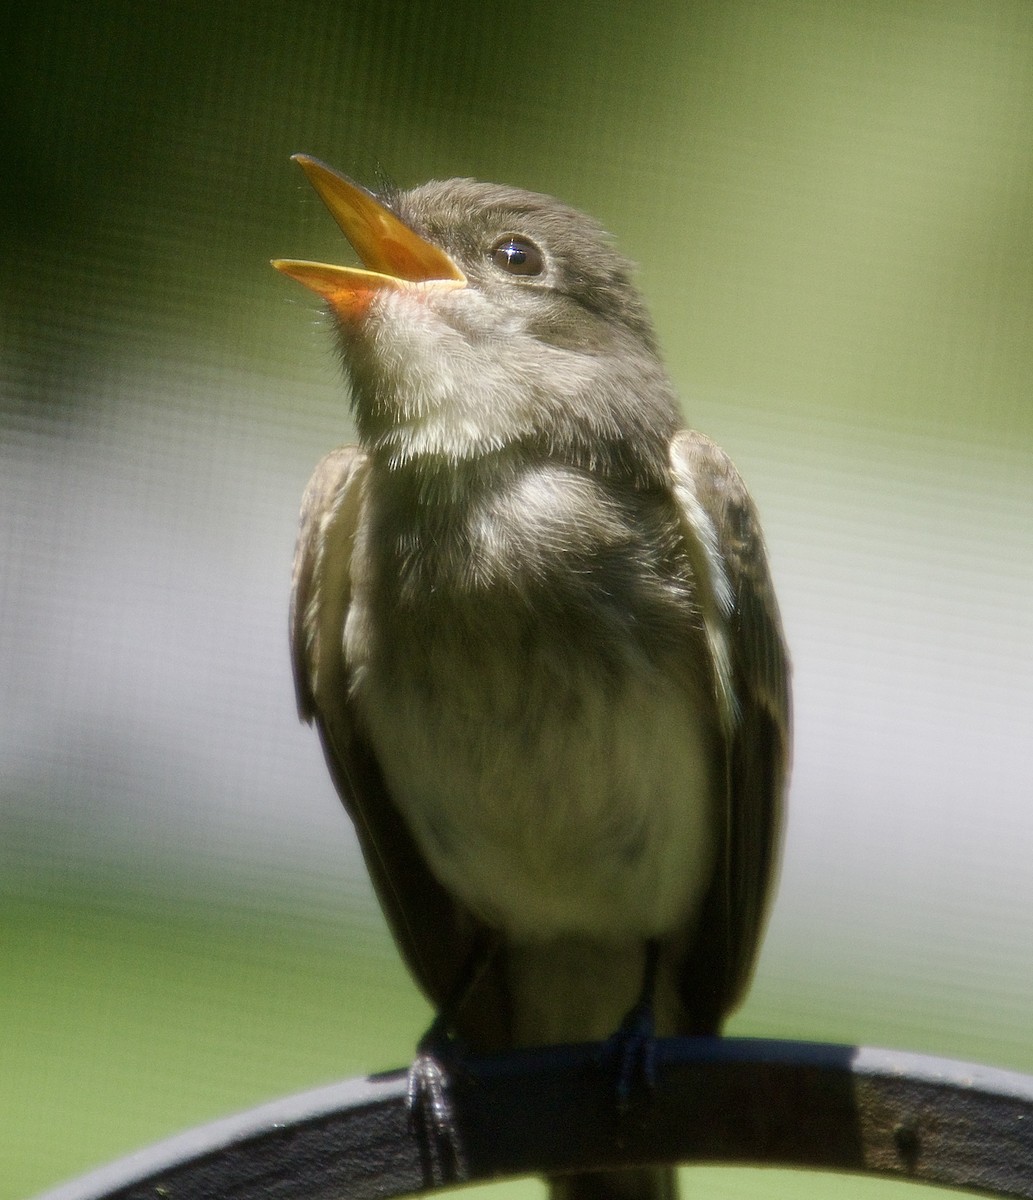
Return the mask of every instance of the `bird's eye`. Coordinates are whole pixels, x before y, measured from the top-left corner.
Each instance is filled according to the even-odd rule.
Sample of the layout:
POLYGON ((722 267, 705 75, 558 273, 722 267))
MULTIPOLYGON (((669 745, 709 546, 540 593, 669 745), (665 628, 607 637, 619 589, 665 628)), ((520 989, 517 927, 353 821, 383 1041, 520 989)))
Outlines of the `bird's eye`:
POLYGON ((526 238, 514 236, 506 236, 494 245, 490 253, 491 260, 496 266, 510 274, 521 276, 536 276, 542 274, 545 264, 544 256, 539 248, 526 238))

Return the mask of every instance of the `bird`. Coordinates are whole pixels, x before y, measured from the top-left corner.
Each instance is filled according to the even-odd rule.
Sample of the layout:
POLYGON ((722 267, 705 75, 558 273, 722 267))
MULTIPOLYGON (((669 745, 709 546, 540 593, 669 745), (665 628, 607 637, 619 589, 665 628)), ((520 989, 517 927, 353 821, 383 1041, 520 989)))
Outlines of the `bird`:
MULTIPOLYGON (((449 1033, 477 1052, 606 1039, 646 1012, 648 1036, 715 1034, 744 995, 757 956, 780 859, 791 736, 789 659, 756 507, 729 456, 684 419, 632 266, 596 220, 546 195, 464 177, 372 192, 310 155, 294 156, 363 265, 359 267, 277 258, 272 265, 322 297, 336 332, 358 438, 320 461, 303 496, 289 622, 299 716, 317 728, 330 774, 355 827, 369 873, 401 954, 449 1033)), ((549 1185, 555 1200, 657 1200, 677 1194, 671 1167, 554 1176, 549 1185)))

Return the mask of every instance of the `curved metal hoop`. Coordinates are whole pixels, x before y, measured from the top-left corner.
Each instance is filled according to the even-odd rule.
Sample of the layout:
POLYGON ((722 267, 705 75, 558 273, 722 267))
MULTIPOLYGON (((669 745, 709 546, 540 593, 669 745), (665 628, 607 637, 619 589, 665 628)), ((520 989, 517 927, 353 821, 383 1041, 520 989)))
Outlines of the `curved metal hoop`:
POLYGON ((894 1176, 1001 1196, 1033 1198, 1033 1077, 944 1059, 864 1048, 778 1041, 677 1038, 657 1042, 658 1090, 627 1114, 615 1112, 612 1061, 605 1045, 554 1047, 457 1062, 445 1087, 455 1131, 445 1156, 409 1121, 406 1071, 358 1079, 274 1102, 172 1138, 47 1193, 38 1200, 247 1200, 275 1196, 279 1200, 374 1200, 468 1182, 658 1162, 783 1166, 894 1176))

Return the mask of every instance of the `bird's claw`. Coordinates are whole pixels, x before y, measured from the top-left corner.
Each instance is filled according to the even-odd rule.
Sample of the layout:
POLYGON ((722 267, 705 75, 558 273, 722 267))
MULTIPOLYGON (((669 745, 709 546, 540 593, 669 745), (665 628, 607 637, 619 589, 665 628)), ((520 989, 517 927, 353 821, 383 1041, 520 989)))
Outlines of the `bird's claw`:
POLYGON ((419 1139, 424 1160, 424 1172, 428 1185, 444 1183, 456 1178, 460 1161, 459 1140, 452 1104, 448 1094, 451 1082, 446 1061, 455 1054, 455 1044, 437 1020, 419 1044, 417 1054, 409 1069, 407 1084, 407 1101, 409 1128, 419 1139))
POLYGON ((647 1002, 639 1002, 632 1008, 610 1040, 616 1060, 616 1099, 619 1112, 624 1113, 630 1109, 637 1089, 642 1089, 650 1096, 655 1092, 657 1084, 657 1060, 655 1030, 652 1006, 647 1002))

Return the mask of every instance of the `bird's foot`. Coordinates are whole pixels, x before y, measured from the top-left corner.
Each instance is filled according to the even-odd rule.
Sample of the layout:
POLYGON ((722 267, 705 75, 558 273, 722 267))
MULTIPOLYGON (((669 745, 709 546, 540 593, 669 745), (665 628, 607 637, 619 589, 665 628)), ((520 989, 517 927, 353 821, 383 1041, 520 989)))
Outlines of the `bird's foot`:
POLYGON ((456 1178, 459 1165, 459 1140, 452 1105, 448 1093, 450 1085, 449 1068, 461 1054, 458 1042, 450 1035, 445 1018, 438 1016, 418 1044, 416 1057, 409 1068, 407 1086, 407 1101, 410 1129, 419 1140, 424 1163, 424 1176, 428 1185, 445 1183, 456 1178))
POLYGON ((618 1111, 625 1114, 632 1106, 633 1099, 644 1091, 647 1097, 655 1092, 657 1084, 656 1043, 653 1009, 650 1001, 640 1000, 628 1013, 609 1042, 616 1060, 616 1096, 618 1111))
POLYGON ((616 1059, 616 1097, 618 1113, 628 1113, 637 1090, 651 1097, 657 1087, 657 1053, 653 1001, 660 954, 659 944, 654 938, 646 943, 641 987, 638 1000, 628 1012, 609 1042, 616 1059))

